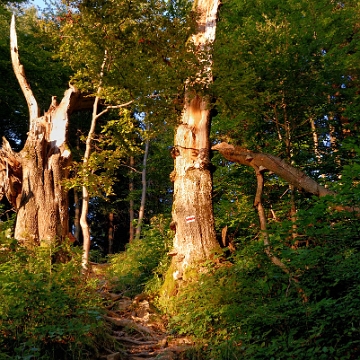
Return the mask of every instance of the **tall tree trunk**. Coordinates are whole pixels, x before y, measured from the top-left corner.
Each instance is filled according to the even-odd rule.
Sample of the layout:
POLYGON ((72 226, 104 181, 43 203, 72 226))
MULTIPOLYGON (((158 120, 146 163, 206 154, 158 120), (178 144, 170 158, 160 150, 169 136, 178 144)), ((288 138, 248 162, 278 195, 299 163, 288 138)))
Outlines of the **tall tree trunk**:
MULTIPOLYGON (((89 260, 90 244, 91 246, 90 228, 87 220, 89 205, 89 194, 85 179, 82 179, 84 183, 82 187, 82 204, 80 222, 81 227, 83 236, 83 248, 82 265, 84 269, 88 269, 87 268, 89 260)), ((87 136, 86 143, 85 152, 83 158, 83 166, 86 172, 90 169, 87 169, 88 163, 91 153, 92 142, 95 131, 97 120, 99 118, 98 109, 100 98, 102 79, 104 74, 104 70, 107 59, 107 51, 105 50, 103 62, 101 66, 100 73, 100 80, 99 85, 97 91, 97 95, 94 102, 92 115, 92 119, 89 131, 87 136)))
POLYGON ((76 190, 78 189, 74 189, 74 205, 75 209, 74 220, 74 237, 78 243, 80 239, 80 229, 81 231, 80 222, 80 218, 81 210, 80 212, 81 204, 79 194, 80 193, 76 190))
MULTIPOLYGON (((135 238, 136 240, 140 239, 141 231, 142 224, 145 212, 146 196, 147 189, 146 174, 147 161, 148 157, 150 141, 147 134, 147 138, 145 144, 145 148, 143 160, 142 179, 142 191, 140 207, 137 226, 136 229, 136 233, 135 238)), ((150 127, 149 122, 146 127, 147 133, 148 133, 150 129, 150 127)))
MULTIPOLYGON (((172 216, 173 220, 172 227, 175 231, 173 257, 174 279, 182 278, 185 269, 190 265, 208 258, 219 246, 216 237, 214 222, 212 202, 212 177, 210 169, 210 142, 209 137, 211 120, 209 106, 209 101, 207 97, 191 93, 189 84, 187 84, 186 99, 181 121, 176 131, 174 149, 173 153, 175 157, 174 171, 171 177, 174 182, 174 196, 172 216)), ((196 4, 195 11, 199 14, 197 32, 193 37, 194 47, 200 51, 207 51, 208 55, 207 60, 211 67, 211 61, 209 48, 215 38, 217 14, 219 4, 219 0, 198 0, 196 4)), ((205 89, 212 80, 211 68, 207 67, 199 71, 197 82, 205 89)))
POLYGON ((111 211, 108 215, 108 254, 113 254, 113 250, 114 234, 115 229, 114 226, 114 213, 112 212, 111 211))
POLYGON ((314 153, 319 164, 320 164, 321 160, 321 156, 319 148, 319 140, 317 131, 314 119, 311 116, 310 120, 311 132, 312 132, 314 147, 314 153))
POLYGON ((71 154, 67 144, 67 136, 68 116, 75 110, 88 107, 89 101, 84 99, 76 89, 70 86, 59 105, 54 96, 49 109, 43 116, 39 116, 39 111, 37 103, 25 75, 24 69, 20 62, 15 25, 15 18, 13 17, 11 22, 10 37, 11 57, 14 71, 27 102, 30 116, 28 137, 23 149, 18 153, 13 152, 8 142, 4 138, 2 147, 0 151, 0 199, 5 195, 17 212, 15 231, 15 238, 27 246, 39 245, 41 241, 54 243, 56 241, 61 242, 69 233, 68 214, 68 201, 67 192, 62 185, 62 180, 68 177, 68 166, 71 160, 71 154))
MULTIPOLYGON (((130 105, 133 101, 128 102, 120 105, 108 106, 102 111, 98 112, 98 108, 101 100, 100 95, 102 91, 102 82, 106 63, 108 59, 108 53, 105 49, 104 56, 99 75, 99 83, 93 106, 91 125, 87 136, 84 156, 83 157, 83 166, 85 171, 89 171, 88 164, 90 158, 93 138, 94 137, 97 120, 110 109, 118 109, 130 105)), ((86 175, 83 180, 82 193, 83 194, 82 201, 82 207, 80 221, 83 237, 83 248, 82 265, 84 270, 87 270, 88 266, 91 241, 90 232, 90 228, 87 219, 89 204, 89 194, 86 182, 87 182, 86 175)))
MULTIPOLYGON (((134 227, 134 201, 132 197, 132 193, 134 189, 134 183, 132 175, 133 174, 130 174, 129 189, 130 196, 129 205, 129 243, 131 243, 134 239, 134 232, 135 234, 134 227)), ((130 167, 133 168, 134 166, 134 158, 132 155, 130 158, 130 167)), ((131 173, 134 171, 132 170, 131 169, 131 173)))

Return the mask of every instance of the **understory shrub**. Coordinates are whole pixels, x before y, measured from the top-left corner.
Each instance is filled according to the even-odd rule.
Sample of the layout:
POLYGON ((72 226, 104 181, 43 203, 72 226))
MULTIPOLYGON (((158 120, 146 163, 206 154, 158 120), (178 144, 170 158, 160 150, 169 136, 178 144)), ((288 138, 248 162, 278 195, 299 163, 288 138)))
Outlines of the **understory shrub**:
POLYGON ((95 358, 97 348, 103 340, 104 326, 102 319, 101 300, 96 292, 96 285, 94 281, 88 281, 81 273, 81 255, 74 252, 70 254, 72 259, 66 263, 53 263, 52 259, 56 256, 56 250, 49 247, 41 247, 31 250, 17 247, 15 240, 1 244, 0 286, 0 359, 90 359, 95 358))
POLYGON ((142 236, 139 240, 135 240, 128 244, 125 251, 111 256, 110 260, 109 277, 112 279, 114 290, 122 293, 127 296, 133 296, 141 293, 147 290, 154 291, 161 286, 163 277, 169 264, 169 257, 166 255, 169 249, 172 239, 172 234, 169 228, 169 220, 160 215, 151 219, 151 225, 143 225, 142 236))
MULTIPOLYGON (((358 359, 360 355, 360 225, 356 209, 346 208, 338 211, 334 209, 349 203, 350 193, 348 188, 347 195, 312 200, 308 202, 307 207, 297 212, 297 239, 290 236, 293 228, 291 222, 275 223, 268 229, 272 252, 288 267, 289 275, 278 266, 274 265, 264 252, 263 241, 259 240, 238 240, 238 249, 227 262, 208 262, 198 281, 186 284, 174 302, 173 312, 170 318, 170 327, 177 333, 191 335, 202 345, 200 350, 192 350, 188 355, 189 359, 322 359, 358 359), (290 246, 300 239, 298 246, 290 246)), ((359 199, 359 190, 352 187, 352 198, 359 199)))

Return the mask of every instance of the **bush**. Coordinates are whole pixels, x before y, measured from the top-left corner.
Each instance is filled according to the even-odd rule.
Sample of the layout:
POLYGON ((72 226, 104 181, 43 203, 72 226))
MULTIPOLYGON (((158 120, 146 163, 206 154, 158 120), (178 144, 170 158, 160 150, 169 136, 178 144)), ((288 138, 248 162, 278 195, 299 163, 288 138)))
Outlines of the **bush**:
MULTIPOLYGON (((307 206, 306 210, 297 211, 297 232, 302 242, 295 248, 290 248, 292 222, 275 223, 269 231, 273 253, 285 263, 291 274, 286 274, 282 269, 274 265, 264 253, 262 241, 241 241, 237 251, 227 263, 209 263, 198 281, 188 284, 174 301, 173 313, 169 323, 173 331, 194 336, 203 346, 202 352, 189 353, 189 359, 336 359, 356 359, 360 357, 360 274, 359 270, 360 254, 359 238, 360 226, 356 213, 349 211, 334 211, 335 206, 349 203, 349 190, 346 197, 340 195, 334 198, 313 199, 307 206)), ((352 187, 352 197, 359 199, 359 188, 352 187)))
POLYGON ((53 264, 51 259, 56 255, 54 249, 46 247, 37 248, 31 251, 23 248, 16 248, 13 241, 12 246, 7 246, 3 244, 1 252, 7 257, 1 256, 0 271, 0 358, 23 359, 90 359, 96 351, 96 346, 102 337, 103 327, 100 298, 95 292, 96 287, 94 282, 88 282, 81 273, 81 255, 72 253, 72 260, 65 264, 53 264))
POLYGON ((126 251, 112 256, 110 260, 111 265, 109 269, 109 275, 113 280, 114 289, 128 296, 134 296, 141 293, 145 290, 149 290, 154 291, 160 287, 166 270, 170 261, 167 255, 172 238, 171 232, 169 229, 169 221, 160 216, 152 218, 150 226, 143 226, 142 235, 142 239, 129 243, 126 247, 126 251))

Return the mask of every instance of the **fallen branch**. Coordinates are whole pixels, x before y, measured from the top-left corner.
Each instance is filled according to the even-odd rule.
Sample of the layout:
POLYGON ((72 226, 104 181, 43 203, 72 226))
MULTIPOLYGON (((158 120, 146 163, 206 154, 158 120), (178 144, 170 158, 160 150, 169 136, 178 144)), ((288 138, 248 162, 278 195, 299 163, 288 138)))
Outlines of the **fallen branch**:
POLYGON ((238 147, 223 142, 212 147, 212 149, 220 152, 226 159, 240 164, 259 168, 260 171, 268 170, 274 173, 291 184, 297 187, 320 197, 328 195, 335 195, 334 192, 320 185, 314 180, 298 169, 290 165, 283 160, 273 155, 262 153, 256 153, 244 148, 238 147))
MULTIPOLYGON (((283 179, 297 188, 320 197, 329 196, 336 196, 336 193, 322 186, 310 177, 300 170, 290 165, 283 160, 276 156, 264 153, 258 153, 223 142, 215 145, 210 149, 218 151, 228 160, 234 162, 244 165, 258 168, 260 172, 270 171, 279 176, 283 179)), ((345 211, 354 212, 358 218, 360 216, 360 208, 356 207, 337 205, 332 205, 333 208, 338 211, 345 211)))

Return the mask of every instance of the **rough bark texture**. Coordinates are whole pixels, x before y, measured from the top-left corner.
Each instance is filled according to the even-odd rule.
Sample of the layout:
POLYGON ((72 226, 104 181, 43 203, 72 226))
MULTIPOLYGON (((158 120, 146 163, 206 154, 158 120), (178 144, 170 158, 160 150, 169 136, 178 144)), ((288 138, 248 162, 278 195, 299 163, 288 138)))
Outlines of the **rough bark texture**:
MULTIPOLYGON (((209 135, 211 118, 208 98, 197 95, 193 96, 187 89, 185 105, 180 123, 177 129, 175 137, 175 143, 172 153, 175 160, 175 169, 171 176, 174 183, 174 199, 172 217, 173 217, 172 228, 176 231, 174 241, 173 258, 173 279, 181 279, 184 274, 184 270, 190 265, 208 258, 219 246, 216 237, 212 207, 212 177, 209 169, 210 161, 210 148, 209 135)), ((199 15, 197 32, 192 38, 197 50, 206 51, 215 38, 216 18, 219 4, 218 0, 201 0, 196 3, 196 10, 199 15)), ((211 68, 204 68, 199 71, 198 82, 202 84, 204 88, 212 81, 211 68)), ((211 65, 211 59, 207 58, 208 62, 211 65)))
POLYGON ((334 192, 331 191, 320 185, 314 180, 298 169, 290 165, 283 160, 273 155, 262 153, 256 153, 240 147, 235 147, 226 143, 221 143, 212 147, 212 150, 218 150, 227 160, 239 163, 247 166, 258 167, 262 171, 270 171, 276 174, 291 184, 300 189, 318 196, 334 195, 334 192))
POLYGON ((8 142, 3 138, 3 145, 0 151, 0 199, 5 195, 10 203, 17 212, 15 232, 15 238, 25 245, 32 246, 37 245, 42 241, 51 242, 60 241, 67 236, 69 231, 68 216, 68 201, 67 192, 62 185, 62 180, 68 177, 68 167, 71 155, 67 145, 67 130, 69 114, 76 110, 89 107, 89 99, 84 100, 79 92, 75 88, 71 87, 66 91, 59 105, 54 96, 48 111, 40 118, 37 102, 26 79, 24 69, 20 62, 15 29, 15 20, 13 16, 11 26, 11 55, 14 71, 27 102, 30 116, 28 137, 23 149, 18 153, 13 152, 8 142))

